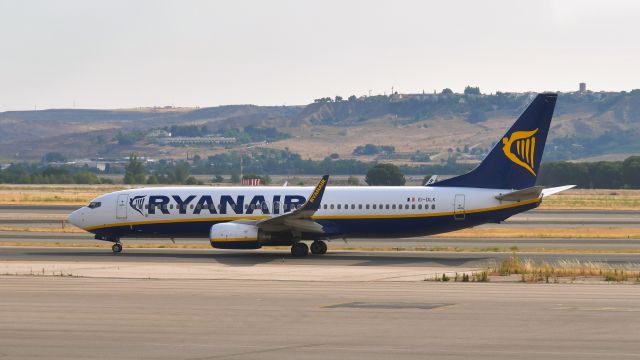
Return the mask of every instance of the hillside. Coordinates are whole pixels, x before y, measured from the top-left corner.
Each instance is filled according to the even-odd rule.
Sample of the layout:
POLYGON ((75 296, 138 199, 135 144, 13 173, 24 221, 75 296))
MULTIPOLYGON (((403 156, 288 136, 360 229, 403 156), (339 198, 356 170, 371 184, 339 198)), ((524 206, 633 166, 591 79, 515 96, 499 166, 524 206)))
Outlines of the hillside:
MULTIPOLYGON (((37 111, 16 111, 0 113, 0 162, 40 160, 46 152, 59 152, 68 158, 125 156, 132 151, 154 158, 184 157, 187 153, 205 156, 245 147, 241 145, 226 148, 205 146, 185 147, 162 146, 141 136, 132 143, 116 142, 117 134, 145 134, 151 130, 176 125, 206 126, 212 133, 238 133, 248 126, 259 128, 274 128, 291 136, 263 146, 301 153, 303 158, 321 159, 333 153, 342 158, 356 158, 362 160, 383 160, 401 163, 439 163, 454 155, 460 162, 476 162, 526 106, 535 94, 498 93, 494 95, 441 93, 437 94, 395 94, 391 96, 351 97, 347 100, 324 98, 306 106, 267 106, 239 105, 204 108, 153 108, 112 110, 61 109, 37 111), (354 154, 354 149, 367 144, 391 146, 394 151, 354 154)), ((640 152, 640 90, 629 92, 570 93, 560 94, 545 159, 573 159, 622 156, 640 152)))

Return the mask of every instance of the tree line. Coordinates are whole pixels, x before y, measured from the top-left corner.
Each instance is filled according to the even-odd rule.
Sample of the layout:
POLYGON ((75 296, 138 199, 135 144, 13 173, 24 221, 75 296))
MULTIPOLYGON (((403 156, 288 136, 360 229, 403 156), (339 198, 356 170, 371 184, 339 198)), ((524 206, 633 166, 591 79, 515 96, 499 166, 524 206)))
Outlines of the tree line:
MULTIPOLYGON (((446 175, 455 175, 469 171, 474 165, 460 164, 430 165, 415 167, 361 162, 353 160, 326 159, 319 161, 301 159, 298 154, 270 150, 260 155, 243 158, 244 172, 254 177, 262 177, 264 183, 271 182, 267 174, 312 175, 322 174, 347 175, 367 174, 366 183, 370 185, 404 185, 404 175, 428 174, 446 175), (265 158, 259 161, 261 155, 265 158)), ((195 157, 192 163, 181 161, 174 162, 162 160, 157 163, 146 164, 135 155, 131 156, 125 168, 123 182, 127 184, 177 184, 196 185, 204 183, 195 178, 193 174, 210 175, 212 183, 219 183, 227 180, 221 174, 232 175, 228 179, 233 183, 240 183, 239 168, 240 154, 231 153, 213 156, 206 159, 195 157)), ((537 185, 554 186, 574 184, 581 188, 640 189, 640 156, 632 156, 623 161, 605 161, 585 163, 577 163, 560 161, 543 163, 540 170, 537 185)), ((101 178, 97 169, 19 163, 11 165, 0 172, 0 183, 25 184, 89 184, 114 183, 109 179, 101 178)))

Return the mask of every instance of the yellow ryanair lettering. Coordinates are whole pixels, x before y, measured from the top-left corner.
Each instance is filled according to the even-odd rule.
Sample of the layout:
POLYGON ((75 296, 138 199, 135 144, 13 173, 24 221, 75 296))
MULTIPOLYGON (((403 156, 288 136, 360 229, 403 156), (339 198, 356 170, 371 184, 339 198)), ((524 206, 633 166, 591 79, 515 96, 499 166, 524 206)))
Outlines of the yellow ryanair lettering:
POLYGON ((323 177, 317 186, 309 199, 308 203, 313 203, 319 194, 321 190, 326 182, 326 181, 323 177))
POLYGON ((516 164, 522 167, 535 176, 537 175, 534 170, 535 162, 535 150, 536 140, 535 135, 539 129, 536 129, 531 131, 519 131, 512 133, 509 138, 505 137, 502 139, 503 145, 503 151, 506 157, 516 164), (515 143, 515 151, 517 154, 512 153, 512 148, 515 143))

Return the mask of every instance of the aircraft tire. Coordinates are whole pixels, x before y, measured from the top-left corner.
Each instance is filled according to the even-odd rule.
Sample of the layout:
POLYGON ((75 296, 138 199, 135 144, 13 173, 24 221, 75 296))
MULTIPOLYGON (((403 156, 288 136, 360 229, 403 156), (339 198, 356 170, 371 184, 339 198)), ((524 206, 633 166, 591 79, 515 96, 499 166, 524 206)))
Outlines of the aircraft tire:
POLYGON ((120 253, 122 250, 122 245, 120 243, 116 243, 112 245, 112 251, 115 253, 120 253))
POLYGON ((298 243, 294 243, 291 247, 291 254, 294 256, 298 257, 302 257, 307 256, 309 251, 309 247, 305 243, 301 242, 296 242, 298 243))
POLYGON ((323 241, 314 241, 311 245, 310 249, 312 254, 317 255, 321 255, 326 254, 327 250, 327 246, 325 242, 323 241))

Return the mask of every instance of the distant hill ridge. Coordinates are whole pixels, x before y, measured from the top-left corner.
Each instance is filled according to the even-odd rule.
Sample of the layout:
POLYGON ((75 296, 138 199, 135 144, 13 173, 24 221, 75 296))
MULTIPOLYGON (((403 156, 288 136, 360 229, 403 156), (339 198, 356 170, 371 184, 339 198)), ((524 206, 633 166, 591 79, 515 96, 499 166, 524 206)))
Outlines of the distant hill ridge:
MULTIPOLYGON (((190 124, 205 125, 213 131, 252 126, 277 128, 292 135, 291 139, 279 141, 268 146, 278 148, 290 148, 306 157, 321 158, 335 151, 342 157, 349 156, 356 146, 369 143, 395 146, 399 151, 410 152, 420 151, 434 154, 452 148, 468 146, 489 147, 506 127, 528 104, 535 93, 458 94, 445 92, 437 94, 399 94, 343 99, 339 97, 319 99, 305 106, 277 106, 231 105, 193 109, 175 109, 171 108, 99 110, 83 109, 55 109, 35 111, 10 111, 0 113, 0 157, 9 160, 36 160, 48 151, 60 151, 70 156, 127 153, 131 148, 95 143, 96 137, 102 136, 109 141, 117 132, 143 131, 176 124, 190 124), (453 144, 449 135, 453 133, 460 134, 453 144), (319 149, 317 144, 324 144, 327 148, 319 149)), ((559 96, 548 150, 544 159, 568 159, 617 153, 629 153, 640 152, 640 143, 636 140, 640 134, 640 89, 629 92, 606 92, 564 93, 559 96)), ((157 147, 142 142, 136 145, 134 150, 152 154, 158 151, 157 147)))

